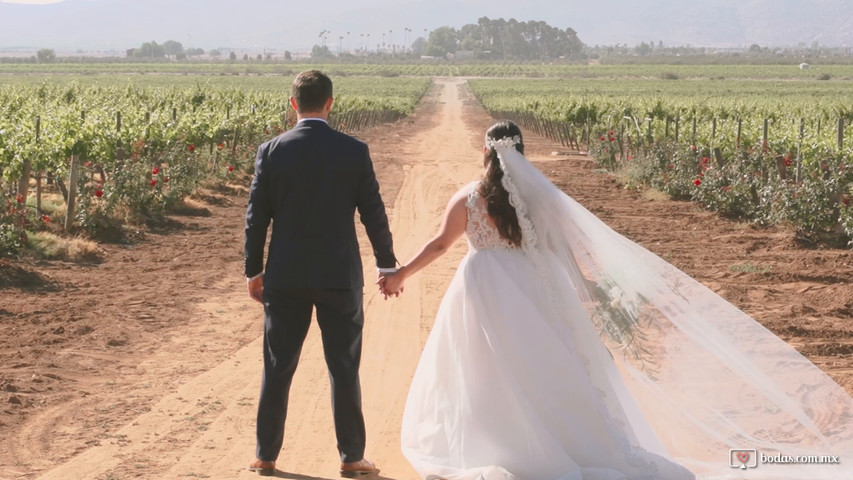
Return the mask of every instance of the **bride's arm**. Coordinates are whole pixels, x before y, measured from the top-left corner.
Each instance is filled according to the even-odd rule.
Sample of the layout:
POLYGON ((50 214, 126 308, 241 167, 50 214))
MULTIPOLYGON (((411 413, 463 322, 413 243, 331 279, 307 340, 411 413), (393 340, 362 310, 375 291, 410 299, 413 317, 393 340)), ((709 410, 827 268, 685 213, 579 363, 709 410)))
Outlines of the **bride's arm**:
POLYGON ((410 276, 424 268, 443 255, 465 231, 467 222, 467 211, 466 204, 468 189, 464 188, 456 193, 450 200, 446 208, 442 224, 437 234, 423 246, 419 252, 393 275, 388 275, 381 281, 385 291, 392 293, 397 293, 401 291, 404 281, 410 276))

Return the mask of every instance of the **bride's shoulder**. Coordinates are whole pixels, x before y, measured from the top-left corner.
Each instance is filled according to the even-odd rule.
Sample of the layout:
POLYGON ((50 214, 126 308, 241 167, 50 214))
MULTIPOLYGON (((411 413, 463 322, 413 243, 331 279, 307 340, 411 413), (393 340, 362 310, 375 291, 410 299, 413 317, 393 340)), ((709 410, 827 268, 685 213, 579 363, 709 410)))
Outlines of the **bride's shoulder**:
POLYGON ((460 198, 470 199, 476 196, 480 183, 479 179, 464 186, 460 189, 457 192, 454 196, 460 198))
POLYGON ((467 204, 469 200, 474 197, 478 186, 480 181, 474 181, 464 186, 457 191, 451 198, 449 202, 452 206, 458 203, 463 204, 467 204))

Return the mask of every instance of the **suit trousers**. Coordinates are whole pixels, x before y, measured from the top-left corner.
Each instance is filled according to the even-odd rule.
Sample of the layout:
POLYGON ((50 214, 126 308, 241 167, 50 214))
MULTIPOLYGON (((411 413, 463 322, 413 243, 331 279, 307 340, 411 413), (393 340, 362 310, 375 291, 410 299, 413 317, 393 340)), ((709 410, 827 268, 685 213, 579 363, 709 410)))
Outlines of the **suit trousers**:
POLYGON ((363 312, 363 293, 360 287, 355 289, 286 289, 264 292, 265 327, 264 338, 264 370, 257 416, 257 458, 267 461, 275 461, 282 447, 290 388, 315 307, 321 334, 325 359, 330 376, 333 414, 338 448, 342 462, 353 462, 363 459, 366 437, 361 402, 359 368, 362 348, 363 312))

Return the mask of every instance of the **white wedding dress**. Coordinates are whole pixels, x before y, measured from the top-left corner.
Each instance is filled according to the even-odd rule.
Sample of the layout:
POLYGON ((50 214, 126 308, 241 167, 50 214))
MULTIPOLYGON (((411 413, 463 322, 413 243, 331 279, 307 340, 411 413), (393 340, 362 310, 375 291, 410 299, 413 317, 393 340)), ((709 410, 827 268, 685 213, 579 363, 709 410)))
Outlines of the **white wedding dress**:
POLYGON ((518 249, 499 236, 473 183, 469 186, 467 236, 470 247, 443 299, 413 379, 403 415, 401 437, 403 453, 421 477, 455 480, 544 480, 853 479, 853 401, 838 385, 792 348, 724 300, 656 256, 614 232, 546 180, 525 158, 511 149, 497 149, 507 173, 504 184, 517 211, 524 238, 518 249), (841 464, 805 465, 752 465, 759 453, 840 455, 841 464), (630 312, 636 336, 629 342, 611 312, 630 312), (755 449, 749 460, 738 464, 731 449, 755 449))
MULTIPOLYGON (((555 314, 533 263, 524 252, 503 239, 488 221, 484 201, 478 197, 474 183, 469 187, 467 235, 470 251, 460 265, 443 300, 411 386, 402 425, 404 453, 423 478, 433 474, 451 480, 499 479, 542 480, 693 479, 693 474, 672 462, 623 392, 597 389, 590 376, 599 376, 599 385, 608 386, 607 376, 619 375, 591 322, 573 335, 555 314)), ((585 319, 586 312, 578 296, 565 295, 560 302, 567 315, 585 319)))

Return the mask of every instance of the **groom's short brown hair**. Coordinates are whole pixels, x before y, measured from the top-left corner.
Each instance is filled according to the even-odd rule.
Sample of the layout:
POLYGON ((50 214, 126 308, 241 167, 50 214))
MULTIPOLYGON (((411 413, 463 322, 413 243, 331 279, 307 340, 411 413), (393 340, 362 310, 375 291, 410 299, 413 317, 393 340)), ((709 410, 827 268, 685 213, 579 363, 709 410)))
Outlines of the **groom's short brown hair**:
POLYGON ((327 100, 332 97, 333 89, 332 82, 329 77, 318 70, 310 70, 298 74, 294 80, 292 86, 292 95, 296 102, 298 110, 302 112, 316 112, 322 110, 327 100))

